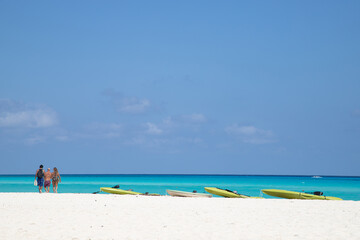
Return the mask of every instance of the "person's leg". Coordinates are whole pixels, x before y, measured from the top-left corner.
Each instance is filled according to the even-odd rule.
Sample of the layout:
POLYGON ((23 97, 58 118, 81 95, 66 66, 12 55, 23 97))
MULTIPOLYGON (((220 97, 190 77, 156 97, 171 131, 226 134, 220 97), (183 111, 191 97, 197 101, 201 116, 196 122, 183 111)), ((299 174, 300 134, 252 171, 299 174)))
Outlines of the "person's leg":
POLYGON ((40 178, 38 183, 39 185, 39 192, 42 193, 42 189, 44 185, 44 179, 42 178, 40 178))
POLYGON ((51 182, 49 179, 47 182, 46 180, 46 190, 49 194, 50 191, 50 188, 51 182))
POLYGON ((41 193, 41 182, 39 178, 37 178, 37 184, 39 193, 41 193))

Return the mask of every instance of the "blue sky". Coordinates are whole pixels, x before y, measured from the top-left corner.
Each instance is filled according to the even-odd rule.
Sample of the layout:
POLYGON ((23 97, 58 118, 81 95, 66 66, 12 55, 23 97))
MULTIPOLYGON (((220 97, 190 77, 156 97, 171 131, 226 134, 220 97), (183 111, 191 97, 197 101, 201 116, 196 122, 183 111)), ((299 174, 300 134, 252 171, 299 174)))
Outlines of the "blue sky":
POLYGON ((106 1, 4 1, 0 1, 0 174, 33 173, 40 163, 51 168, 55 166, 63 173, 98 173, 267 174, 360 175, 360 1, 106 1))

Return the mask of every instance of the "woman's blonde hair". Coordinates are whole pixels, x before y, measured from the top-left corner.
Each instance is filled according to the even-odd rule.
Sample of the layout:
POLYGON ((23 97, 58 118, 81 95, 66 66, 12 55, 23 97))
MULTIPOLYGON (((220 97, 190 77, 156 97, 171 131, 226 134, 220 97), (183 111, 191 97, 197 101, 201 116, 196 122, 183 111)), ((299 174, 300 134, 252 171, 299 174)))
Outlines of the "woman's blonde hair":
POLYGON ((58 170, 55 166, 54 169, 53 169, 56 176, 58 174, 58 170))

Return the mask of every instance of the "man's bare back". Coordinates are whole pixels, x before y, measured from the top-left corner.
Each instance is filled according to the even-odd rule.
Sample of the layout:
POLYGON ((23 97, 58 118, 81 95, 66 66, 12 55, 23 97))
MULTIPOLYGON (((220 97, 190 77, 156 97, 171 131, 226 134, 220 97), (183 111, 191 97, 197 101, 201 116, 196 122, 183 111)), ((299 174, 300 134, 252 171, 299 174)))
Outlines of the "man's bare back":
POLYGON ((51 179, 52 173, 50 172, 50 168, 48 168, 46 172, 44 174, 45 182, 44 180, 44 185, 46 192, 49 192, 50 191, 49 187, 50 189, 51 179))
POLYGON ((48 171, 44 173, 44 177, 45 179, 43 180, 47 181, 50 181, 51 179, 52 174, 49 169, 48 171))

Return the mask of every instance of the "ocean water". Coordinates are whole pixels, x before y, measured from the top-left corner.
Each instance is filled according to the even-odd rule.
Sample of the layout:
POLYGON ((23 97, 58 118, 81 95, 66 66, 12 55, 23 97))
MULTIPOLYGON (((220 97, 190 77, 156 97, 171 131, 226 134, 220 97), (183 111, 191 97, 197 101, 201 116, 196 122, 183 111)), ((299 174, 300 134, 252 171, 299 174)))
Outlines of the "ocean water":
MULTIPOLYGON (((261 196, 267 198, 274 198, 261 193, 261 189, 281 189, 293 191, 303 191, 307 192, 318 191, 322 191, 327 196, 334 196, 342 198, 345 200, 360 200, 360 177, 344 177, 324 176, 316 178, 311 176, 283 176, 229 175, 66 175, 62 175, 62 182, 59 184, 58 193, 92 193, 98 191, 100 187, 111 187, 119 184, 121 189, 132 189, 138 192, 142 192, 157 193, 162 195, 166 195, 166 189, 205 192, 203 187, 216 187, 235 190, 239 193, 252 196, 261 196)), ((37 192, 37 187, 33 185, 34 175, 0 175, 0 192, 37 192)))

